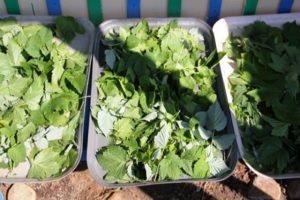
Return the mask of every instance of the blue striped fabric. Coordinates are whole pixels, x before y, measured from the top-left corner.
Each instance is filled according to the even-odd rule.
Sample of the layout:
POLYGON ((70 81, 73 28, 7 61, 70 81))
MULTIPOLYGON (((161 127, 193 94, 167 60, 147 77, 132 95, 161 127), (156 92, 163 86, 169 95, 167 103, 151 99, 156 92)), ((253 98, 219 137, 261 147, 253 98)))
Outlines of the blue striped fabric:
POLYGON ((294 0, 281 0, 278 8, 278 13, 289 13, 291 11, 293 4, 294 0))
POLYGON ((219 19, 222 5, 222 0, 210 0, 209 8, 208 13, 208 18, 207 22, 211 25, 212 25, 219 19))
POLYGON ((130 18, 139 18, 140 16, 140 0, 127 0, 127 17, 130 18))
POLYGON ((48 15, 61 15, 62 13, 61 9, 60 0, 46 0, 47 7, 48 13, 48 15))

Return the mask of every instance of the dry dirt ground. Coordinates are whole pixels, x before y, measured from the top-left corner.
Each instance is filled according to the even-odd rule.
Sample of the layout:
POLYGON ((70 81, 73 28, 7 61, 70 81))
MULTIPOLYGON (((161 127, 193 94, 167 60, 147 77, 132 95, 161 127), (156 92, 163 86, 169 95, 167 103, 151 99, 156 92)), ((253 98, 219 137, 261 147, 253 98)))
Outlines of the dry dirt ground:
MULTIPOLYGON (((244 164, 240 162, 237 167, 233 175, 228 179, 219 183, 201 182, 196 182, 193 184, 177 184, 153 186, 141 187, 135 187, 111 189, 105 188, 98 184, 90 175, 84 162, 79 166, 76 171, 59 181, 41 184, 28 184, 36 193, 37 199, 54 200, 94 200, 99 199, 120 200, 155 199, 162 200, 173 199, 171 200, 194 199, 200 200, 203 199, 227 199, 229 200, 240 199, 300 199, 300 180, 289 180, 281 181, 267 180, 260 177, 256 177, 244 164)), ((11 185, 6 184, 1 184, 0 189, 6 198, 11 185)))

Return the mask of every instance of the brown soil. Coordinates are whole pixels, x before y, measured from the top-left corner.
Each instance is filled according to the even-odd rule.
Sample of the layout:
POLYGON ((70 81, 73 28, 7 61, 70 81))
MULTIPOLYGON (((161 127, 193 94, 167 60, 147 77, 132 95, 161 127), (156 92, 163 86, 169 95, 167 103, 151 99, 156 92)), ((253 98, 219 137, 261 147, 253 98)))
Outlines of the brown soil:
MULTIPOLYGON (((27 184, 36 191, 37 199, 56 200, 82 200, 111 199, 109 200, 154 199, 162 200, 169 199, 175 200, 190 199, 195 199, 199 200, 204 199, 227 199, 231 200, 238 199, 269 199, 274 198, 267 195, 269 191, 264 192, 259 188, 255 187, 253 183, 255 176, 244 164, 240 162, 237 167, 233 175, 228 179, 219 183, 205 182, 198 182, 186 184, 174 184, 153 186, 110 189, 103 187, 93 180, 88 171, 85 164, 81 164, 76 171, 59 181, 41 184, 27 184)), ((281 194, 280 199, 286 199, 286 194, 291 198, 300 198, 300 181, 296 180, 288 181, 279 182, 280 186, 276 187, 268 186, 269 190, 274 190, 280 188, 281 191, 276 191, 281 194), (286 190, 290 188, 292 190, 286 190)), ((0 189, 5 197, 11 185, 1 183, 0 189)), ((273 181, 277 186, 279 185, 273 181)))

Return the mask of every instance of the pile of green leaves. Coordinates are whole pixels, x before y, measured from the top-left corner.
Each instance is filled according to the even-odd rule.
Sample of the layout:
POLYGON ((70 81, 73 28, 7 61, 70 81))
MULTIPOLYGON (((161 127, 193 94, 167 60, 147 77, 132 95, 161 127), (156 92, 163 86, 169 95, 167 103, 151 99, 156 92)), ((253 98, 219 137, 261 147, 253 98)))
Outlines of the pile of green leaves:
POLYGON ((258 21, 243 28, 242 36, 231 36, 225 44, 225 50, 228 56, 236 61, 237 68, 234 74, 229 78, 233 96, 233 106, 242 134, 243 143, 245 147, 245 157, 248 162, 256 168, 264 172, 279 174, 285 172, 300 170, 300 89, 299 85, 300 65, 300 26, 295 23, 286 23, 281 28, 269 26, 263 22, 258 21))
POLYGON ((223 151, 230 147, 234 139, 233 134, 227 134, 225 130, 227 123, 227 118, 223 112, 217 100, 214 85, 216 76, 212 67, 218 62, 215 60, 216 54, 211 54, 207 59, 204 38, 197 28, 193 28, 189 31, 179 27, 175 21, 158 28, 149 28, 148 21, 143 21, 132 28, 122 27, 118 30, 109 32, 103 37, 103 42, 106 46, 105 55, 106 66, 101 76, 96 82, 98 89, 98 104, 92 108, 92 114, 97 131, 105 136, 109 142, 108 146, 100 149, 96 155, 98 162, 107 173, 105 179, 110 182, 156 181, 186 178, 206 178, 214 176, 219 176, 230 170, 225 161, 226 157, 223 151))
POLYGON ((70 17, 58 17, 52 25, 33 24, 24 26, 17 23, 16 19, 8 18, 0 20, 0 168, 1 174, 11 177, 15 176, 40 179, 59 176, 73 165, 78 156, 75 132, 80 121, 81 98, 85 87, 87 59, 85 55, 71 49, 65 41, 71 41, 75 36, 75 31, 82 33, 81 31, 65 29, 70 26, 81 27, 74 19, 70 21, 70 17))

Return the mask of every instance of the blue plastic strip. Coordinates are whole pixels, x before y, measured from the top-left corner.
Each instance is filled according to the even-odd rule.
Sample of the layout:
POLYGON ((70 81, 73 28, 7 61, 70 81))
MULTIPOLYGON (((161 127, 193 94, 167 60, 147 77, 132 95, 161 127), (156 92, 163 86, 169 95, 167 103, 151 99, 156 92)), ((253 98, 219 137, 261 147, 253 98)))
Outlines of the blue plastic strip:
POLYGON ((212 25, 219 19, 222 5, 222 0, 210 0, 209 8, 208 13, 208 18, 207 22, 211 25, 212 25))
POLYGON ((278 8, 278 13, 287 13, 291 12, 291 11, 293 4, 294 0, 281 0, 278 8))
POLYGON ((140 16, 140 0, 127 0, 127 17, 130 18, 139 18, 140 16))
POLYGON ((60 0, 46 0, 46 2, 49 16, 50 15, 61 15, 62 13, 61 9, 60 0))
MULTIPOLYGON (((84 121, 83 140, 83 146, 81 158, 81 161, 86 161, 87 159, 87 153, 88 135, 89 128, 90 112, 90 106, 91 102, 89 97, 86 101, 86 105, 85 106, 86 112, 84 117, 84 121)), ((87 87, 87 96, 90 96, 91 94, 91 90, 92 80, 90 77, 87 87)), ((90 72, 89 77, 93 76, 92 75, 92 68, 90 68, 90 72)))

